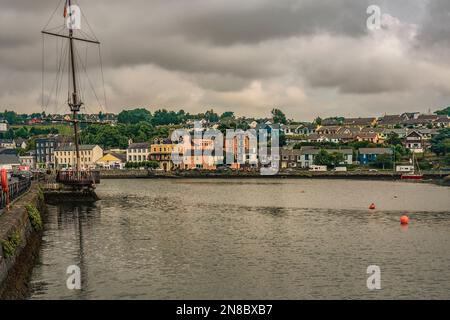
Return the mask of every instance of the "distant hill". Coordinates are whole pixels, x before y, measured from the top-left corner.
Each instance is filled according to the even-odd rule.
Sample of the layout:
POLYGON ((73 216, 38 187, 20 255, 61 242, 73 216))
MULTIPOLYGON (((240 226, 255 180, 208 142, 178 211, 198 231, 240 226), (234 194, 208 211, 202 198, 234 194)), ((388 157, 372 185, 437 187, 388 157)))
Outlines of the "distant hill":
POLYGON ((442 110, 436 111, 435 114, 440 115, 446 115, 450 116, 450 106, 442 110))

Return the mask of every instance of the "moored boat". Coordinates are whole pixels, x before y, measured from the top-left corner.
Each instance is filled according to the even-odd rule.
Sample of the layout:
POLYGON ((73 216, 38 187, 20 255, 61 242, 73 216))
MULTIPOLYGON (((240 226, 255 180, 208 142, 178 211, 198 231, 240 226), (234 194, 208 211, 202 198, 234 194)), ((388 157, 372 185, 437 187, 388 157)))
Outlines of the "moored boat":
POLYGON ((416 162, 416 158, 415 160, 414 152, 412 156, 413 171, 408 173, 402 174, 401 177, 402 180, 406 180, 419 181, 423 180, 423 174, 421 173, 419 165, 416 162), (416 163, 417 165, 417 173, 416 170, 416 163))
MULTIPOLYGON (((82 167, 80 144, 80 123, 89 123, 87 122, 81 122, 78 115, 83 105, 82 98, 84 95, 80 88, 80 82, 77 71, 79 67, 86 68, 86 63, 81 63, 76 46, 76 42, 83 42, 89 44, 101 45, 95 38, 91 39, 86 37, 84 32, 74 33, 81 28, 76 25, 76 21, 75 17, 79 6, 73 5, 73 0, 66 0, 64 7, 64 19, 67 20, 64 28, 60 29, 59 33, 54 31, 54 29, 43 30, 41 34, 59 38, 61 42, 66 40, 68 69, 68 98, 67 103, 72 115, 65 117, 63 121, 72 124, 73 130, 74 162, 75 166, 67 168, 57 168, 51 180, 44 187, 44 193, 50 200, 75 201, 96 201, 98 198, 94 191, 100 182, 100 173, 90 168, 82 167)), ((60 72, 64 72, 64 68, 62 68, 60 72)))

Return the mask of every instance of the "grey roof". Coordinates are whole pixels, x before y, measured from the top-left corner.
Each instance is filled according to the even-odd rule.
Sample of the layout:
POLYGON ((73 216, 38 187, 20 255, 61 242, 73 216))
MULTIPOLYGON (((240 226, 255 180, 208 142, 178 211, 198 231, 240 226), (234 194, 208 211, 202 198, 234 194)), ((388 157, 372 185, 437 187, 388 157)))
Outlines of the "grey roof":
POLYGON ((146 142, 144 143, 133 143, 129 145, 128 150, 133 149, 149 149, 151 146, 151 144, 146 142))
POLYGON ((371 118, 345 118, 343 122, 344 124, 361 125, 366 125, 370 124, 376 120, 375 116, 371 118))
POLYGON ((402 120, 401 116, 399 115, 385 115, 378 120, 379 124, 396 124, 401 122, 402 120))
POLYGON ((18 156, 17 155, 7 154, 0 154, 0 164, 4 165, 11 164, 20 164, 20 160, 18 156))
POLYGON ((392 154, 392 149, 388 148, 360 148, 359 150, 359 154, 377 154, 375 155, 382 154, 392 154))
MULTIPOLYGON (((338 153, 349 154, 353 154, 353 150, 351 149, 324 149, 329 153, 338 153)), ((301 151, 302 154, 317 154, 319 153, 321 149, 313 148, 315 149, 309 148, 302 148, 301 151)))
POLYGON ((2 154, 17 155, 18 153, 16 149, 15 149, 0 148, 0 154, 2 154))
POLYGON ((367 128, 362 128, 361 132, 369 132, 382 133, 386 132, 387 129, 380 127, 375 128, 369 127, 365 127, 367 128))
MULTIPOLYGON (((55 151, 75 151, 75 145, 62 145, 55 149, 55 151)), ((93 149, 97 146, 95 145, 80 145, 79 148, 80 151, 88 151, 93 149)))
POLYGON ((301 154, 301 150, 297 149, 292 149, 282 148, 281 151, 281 155, 283 156, 287 155, 290 156, 294 155, 295 156, 300 156, 301 154))

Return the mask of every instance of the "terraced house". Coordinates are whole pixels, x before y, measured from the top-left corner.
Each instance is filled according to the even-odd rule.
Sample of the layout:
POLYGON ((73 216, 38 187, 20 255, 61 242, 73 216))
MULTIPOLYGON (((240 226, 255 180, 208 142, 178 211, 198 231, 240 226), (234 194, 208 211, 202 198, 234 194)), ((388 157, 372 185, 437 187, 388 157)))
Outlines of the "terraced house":
MULTIPOLYGON (((100 146, 96 145, 79 145, 80 159, 80 164, 82 169, 92 169, 96 167, 97 161, 103 157, 103 150, 100 146)), ((64 145, 56 148, 54 153, 55 159, 55 166, 58 168, 76 168, 76 150, 74 145, 64 145)))
POLYGON ((160 165, 160 169, 166 171, 170 171, 176 168, 176 167, 172 161, 172 152, 179 146, 172 143, 171 139, 166 139, 156 138, 150 148, 149 160, 158 162, 160 165))
POLYGON ((127 149, 127 162, 136 163, 140 162, 147 161, 149 160, 150 150, 150 143, 145 142, 143 143, 132 143, 131 140, 127 149))
MULTIPOLYGON (((316 148, 302 148, 300 154, 300 158, 299 160, 301 169, 302 168, 308 168, 313 165, 314 165, 314 161, 315 157, 320 151, 320 149, 316 148)), ((324 150, 331 154, 334 153, 342 153, 344 157, 344 161, 340 164, 343 165, 349 165, 353 164, 353 150, 351 149, 326 149, 324 150)))

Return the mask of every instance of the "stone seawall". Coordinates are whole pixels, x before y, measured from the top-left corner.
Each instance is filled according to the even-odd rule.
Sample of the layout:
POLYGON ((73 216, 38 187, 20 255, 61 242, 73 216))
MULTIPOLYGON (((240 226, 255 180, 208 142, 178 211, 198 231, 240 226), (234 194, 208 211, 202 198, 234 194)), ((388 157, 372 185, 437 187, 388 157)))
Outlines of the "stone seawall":
MULTIPOLYGON (((158 179, 201 178, 250 178, 254 179, 259 178, 311 179, 352 179, 375 180, 399 180, 401 177, 401 173, 395 173, 391 171, 380 171, 376 172, 362 171, 334 172, 332 171, 322 172, 314 172, 297 170, 288 172, 282 171, 276 175, 268 176, 263 176, 258 172, 236 171, 197 171, 197 170, 173 172, 167 172, 143 170, 106 170, 101 172, 101 179, 158 179)), ((424 172, 424 178, 427 180, 440 180, 447 174, 432 172, 424 172)))
POLYGON ((28 193, 27 193, 13 203, 9 211, 3 210, 0 215, 0 299, 20 299, 26 297, 28 290, 27 283, 36 259, 41 241, 42 233, 42 218, 46 211, 46 207, 42 192, 37 185, 33 185, 28 193))

